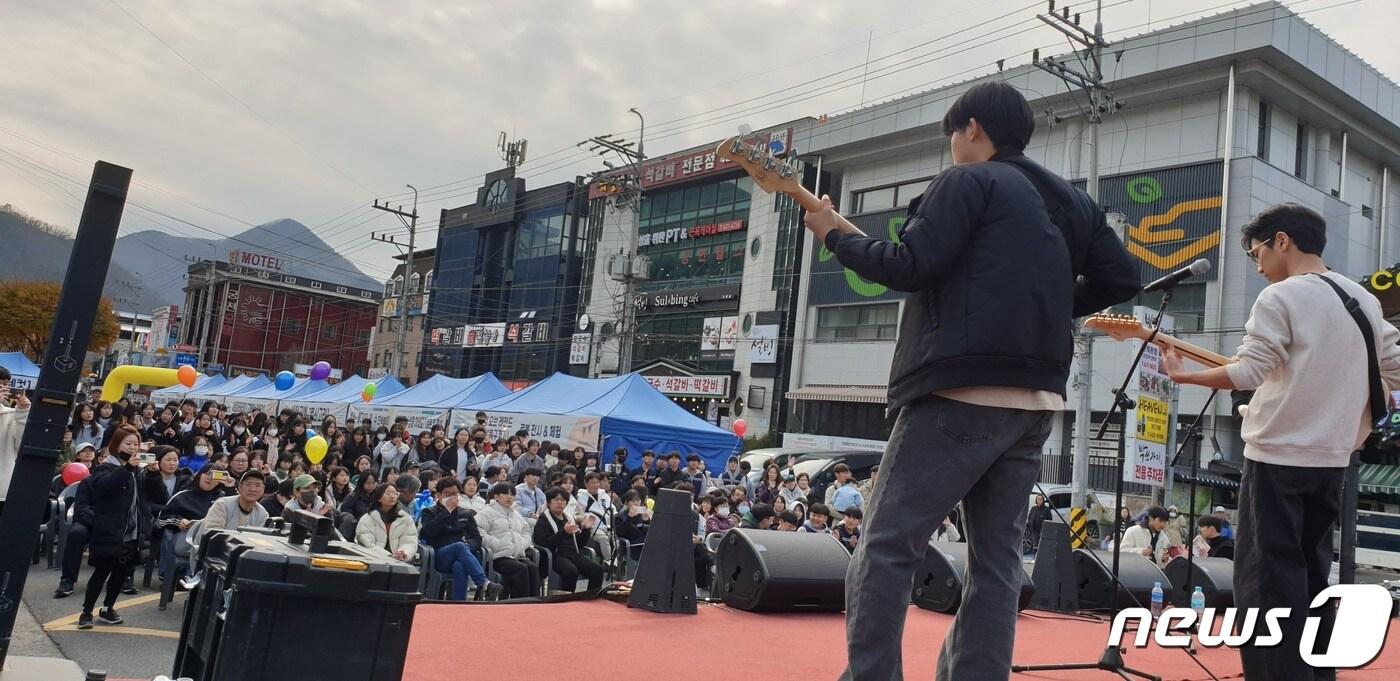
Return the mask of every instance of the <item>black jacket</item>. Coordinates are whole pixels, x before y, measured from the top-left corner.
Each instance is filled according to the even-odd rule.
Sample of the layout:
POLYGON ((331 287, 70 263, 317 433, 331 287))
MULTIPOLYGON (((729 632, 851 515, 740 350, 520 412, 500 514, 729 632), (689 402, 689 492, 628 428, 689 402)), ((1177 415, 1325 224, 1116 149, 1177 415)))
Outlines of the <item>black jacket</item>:
POLYGON ((94 467, 91 477, 90 496, 91 520, 89 538, 89 550, 92 557, 114 556, 119 553, 129 531, 130 509, 136 497, 138 485, 134 471, 130 467, 107 463, 102 463, 94 467))
POLYGON ((1093 201, 1063 180, 1018 153, 1001 152, 990 162, 955 166, 941 173, 911 206, 898 242, 831 231, 825 244, 844 266, 871 281, 911 294, 904 305, 890 378, 888 408, 891 415, 912 401, 938 390, 977 386, 1021 387, 1064 394, 1072 353, 1072 319, 1130 299, 1139 291, 1138 267, 1093 201), (1036 187, 1013 164, 1034 173, 1058 198, 1069 215, 1064 228, 1055 225, 1036 187))
MULTIPOLYGON (((161 474, 157 472, 142 471, 139 476, 141 485, 140 489, 142 504, 147 514, 152 517, 157 517, 162 513, 174 494, 167 492, 161 474)), ((181 469, 176 471, 174 489, 176 494, 183 490, 191 480, 192 476, 187 470, 181 469)))
POLYGON ((613 525, 618 539, 624 539, 635 545, 645 542, 649 530, 650 522, 645 515, 632 516, 625 508, 615 515, 613 525))
MULTIPOLYGON (((454 442, 448 449, 443 452, 438 462, 443 475, 450 471, 455 472, 460 461, 460 453, 454 442)), ((476 457, 472 454, 470 450, 462 450, 467 454, 468 462, 466 469, 469 474, 476 470, 476 457)))
POLYGON ((338 509, 340 512, 352 515, 357 521, 372 509, 374 505, 373 498, 353 491, 340 505, 338 509))
POLYGON ((450 512, 440 504, 436 504, 423 510, 420 521, 419 538, 437 550, 454 542, 465 541, 475 550, 481 546, 481 535, 473 513, 460 506, 450 512))
POLYGON ((1233 560, 1235 552, 1235 542, 1232 540, 1223 536, 1218 536, 1207 541, 1209 545, 1208 557, 1217 558, 1225 558, 1233 560))
POLYGON ((577 558, 583 548, 587 546, 591 532, 579 526, 578 531, 571 535, 564 529, 566 523, 572 520, 567 515, 563 520, 555 519, 551 525, 549 512, 546 510, 538 519, 532 533, 532 540, 535 545, 552 551, 556 557, 577 558))

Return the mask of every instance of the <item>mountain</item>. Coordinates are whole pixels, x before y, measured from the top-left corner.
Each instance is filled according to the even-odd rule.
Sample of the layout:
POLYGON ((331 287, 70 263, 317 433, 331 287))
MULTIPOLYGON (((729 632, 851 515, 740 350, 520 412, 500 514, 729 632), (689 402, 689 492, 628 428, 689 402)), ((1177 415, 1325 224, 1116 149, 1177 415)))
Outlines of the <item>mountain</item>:
MULTIPOLYGON (((226 261, 230 251, 255 251, 277 255, 284 261, 287 272, 303 277, 378 291, 383 285, 334 251, 306 226, 291 219, 281 219, 251 228, 229 238, 215 239, 177 236, 157 230, 147 230, 122 236, 116 242, 104 291, 118 309, 148 314, 159 306, 184 303, 184 275, 191 257, 226 261)), ((0 252, 0 278, 23 278, 61 282, 72 246, 71 232, 29 217, 7 204, 0 207, 0 241, 6 245, 0 252)))

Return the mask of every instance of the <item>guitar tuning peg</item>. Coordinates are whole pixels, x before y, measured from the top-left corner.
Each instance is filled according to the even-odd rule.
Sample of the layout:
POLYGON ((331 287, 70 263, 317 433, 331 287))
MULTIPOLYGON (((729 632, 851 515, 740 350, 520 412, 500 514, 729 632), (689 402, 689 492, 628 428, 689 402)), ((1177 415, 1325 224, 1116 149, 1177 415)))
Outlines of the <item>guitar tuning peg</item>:
POLYGON ((757 145, 753 145, 750 149, 748 156, 748 161, 757 163, 763 153, 757 145))
POLYGON ((769 154, 764 158, 763 168, 767 171, 772 171, 776 169, 778 165, 775 159, 769 154))
POLYGON ((730 148, 731 153, 735 155, 741 155, 744 151, 744 145, 740 139, 736 137, 733 141, 730 148))

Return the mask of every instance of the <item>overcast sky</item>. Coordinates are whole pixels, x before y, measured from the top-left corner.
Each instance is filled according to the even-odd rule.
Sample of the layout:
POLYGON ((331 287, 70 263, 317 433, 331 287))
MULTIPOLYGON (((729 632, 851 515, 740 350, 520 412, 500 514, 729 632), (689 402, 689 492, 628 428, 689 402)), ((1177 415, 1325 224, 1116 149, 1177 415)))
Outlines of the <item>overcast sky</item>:
MULTIPOLYGON (((318 0, 165 2, 153 0, 0 0, 0 202, 69 228, 76 225, 84 189, 61 177, 86 183, 93 159, 103 159, 136 169, 132 201, 202 226, 203 230, 128 207, 122 233, 154 228, 206 239, 286 216, 302 221, 373 277, 387 274, 390 251, 367 240, 370 230, 403 230, 395 218, 367 208, 376 196, 407 202, 405 182, 423 188, 422 221, 434 223, 439 209, 472 202, 481 175, 503 166, 495 144, 501 131, 529 140, 529 157, 521 172, 536 187, 600 167, 573 145, 602 132, 636 136, 635 105, 648 117, 647 152, 657 155, 729 136, 743 121, 758 127, 850 108, 988 72, 996 58, 1018 66, 1033 47, 1064 51, 1064 38, 1033 18, 1044 2, 947 0, 854 2, 601 0, 488 2, 473 0, 318 0)), ((1400 53, 1380 26, 1400 26, 1400 4, 1391 0, 1317 0, 1293 0, 1286 4, 1392 78, 1400 77, 1400 53)), ((1216 0, 1107 0, 1104 21, 1110 40, 1249 3, 1216 0)), ((436 232, 428 225, 419 238, 433 244, 436 232)), ((1088 13, 1092 2, 1072 3, 1088 13)))

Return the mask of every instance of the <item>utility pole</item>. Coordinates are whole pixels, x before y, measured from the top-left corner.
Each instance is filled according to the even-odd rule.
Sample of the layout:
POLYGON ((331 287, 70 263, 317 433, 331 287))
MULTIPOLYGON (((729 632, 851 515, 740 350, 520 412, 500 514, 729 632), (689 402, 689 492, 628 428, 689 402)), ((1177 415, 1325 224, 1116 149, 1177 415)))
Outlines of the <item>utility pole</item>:
MULTIPOLYGON (((408 307, 409 284, 413 274, 416 239, 416 228, 418 196, 418 190, 411 185, 405 185, 415 193, 411 212, 404 212, 401 205, 393 209, 386 203, 382 205, 376 199, 373 204, 374 208, 397 216, 409 231, 409 237, 405 259, 406 263, 403 275, 403 285, 400 291, 399 302, 399 326, 396 343, 396 354, 394 374, 397 378, 404 378, 406 346, 406 337, 408 325, 408 307)), ((406 246, 393 237, 372 233, 370 239, 400 247, 406 246)))
POLYGON ((609 256, 608 274, 624 284, 622 308, 618 316, 619 326, 618 332, 619 344, 618 374, 630 372, 636 324, 636 283, 650 278, 650 260, 639 254, 639 227, 642 173, 640 164, 645 160, 644 147, 645 118, 635 106, 628 111, 637 116, 640 122, 639 137, 635 144, 610 134, 593 137, 579 143, 579 148, 589 144, 589 151, 600 155, 615 154, 626 164, 624 172, 619 173, 619 167, 605 160, 606 171, 594 175, 592 179, 606 183, 611 193, 614 210, 620 212, 630 207, 632 216, 630 225, 624 232, 628 238, 625 252, 609 256))
MULTIPOLYGON (((1102 0, 1097 0, 1095 24, 1092 33, 1080 26, 1080 13, 1072 14, 1067 6, 1057 14, 1054 0, 1049 0, 1048 13, 1036 15, 1043 22, 1059 31, 1084 48, 1077 61, 1081 71, 1052 57, 1041 60, 1038 49, 1033 52, 1032 64, 1082 91, 1088 96, 1089 108, 1083 115, 1089 128, 1090 154, 1088 165, 1087 194, 1097 202, 1099 198, 1099 128, 1111 96, 1103 83, 1102 68, 1102 53, 1107 44, 1103 39, 1102 0)), ((1076 347, 1079 353, 1078 371, 1075 380, 1079 398, 1075 421, 1076 434, 1072 470, 1072 507, 1086 508, 1089 461, 1089 435, 1091 411, 1093 338, 1081 329, 1076 336, 1076 347)))

